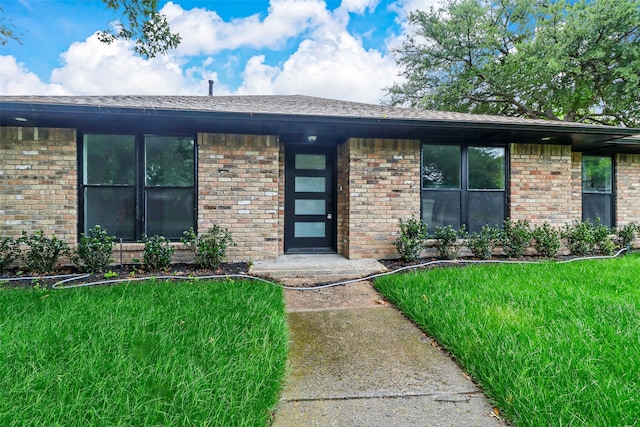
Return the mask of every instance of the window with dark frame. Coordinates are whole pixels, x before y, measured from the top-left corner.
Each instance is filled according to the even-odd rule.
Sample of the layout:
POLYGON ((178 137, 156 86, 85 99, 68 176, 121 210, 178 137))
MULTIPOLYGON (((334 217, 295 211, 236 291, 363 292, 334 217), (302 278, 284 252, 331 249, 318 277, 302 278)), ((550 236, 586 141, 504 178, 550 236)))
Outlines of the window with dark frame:
POLYGON ((464 224, 470 232, 480 231, 483 225, 501 225, 505 217, 506 203, 506 147, 499 147, 456 145, 440 145, 422 144, 422 218, 432 230, 437 226, 450 225, 457 229, 464 224))
POLYGON ((195 138, 180 136, 136 135, 115 135, 86 133, 81 138, 81 204, 82 232, 99 225, 111 234, 126 241, 135 241, 141 239, 142 235, 162 235, 172 240, 178 240, 184 231, 191 227, 196 228, 196 188, 195 184, 196 156, 195 138))
POLYGON ((582 166, 582 221, 594 223, 599 219, 601 224, 611 227, 615 226, 614 219, 614 207, 613 203, 614 199, 613 160, 611 156, 597 156, 583 155, 582 166))

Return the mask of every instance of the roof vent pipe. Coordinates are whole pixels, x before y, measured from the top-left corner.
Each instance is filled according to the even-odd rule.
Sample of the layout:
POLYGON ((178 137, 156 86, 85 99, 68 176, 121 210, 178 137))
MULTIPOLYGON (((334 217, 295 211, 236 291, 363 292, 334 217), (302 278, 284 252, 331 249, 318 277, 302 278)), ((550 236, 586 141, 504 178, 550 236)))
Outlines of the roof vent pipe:
POLYGON ((213 90, 214 80, 208 80, 209 86, 209 96, 213 96, 213 90))

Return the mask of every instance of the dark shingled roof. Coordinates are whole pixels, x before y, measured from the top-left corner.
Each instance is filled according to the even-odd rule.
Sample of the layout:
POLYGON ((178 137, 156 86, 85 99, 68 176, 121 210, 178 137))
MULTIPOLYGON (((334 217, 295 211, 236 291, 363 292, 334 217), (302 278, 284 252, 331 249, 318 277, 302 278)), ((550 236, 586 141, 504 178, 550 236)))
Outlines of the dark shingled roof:
POLYGON ((298 95, 204 96, 132 96, 0 96, 0 122, 5 126, 21 125, 14 120, 23 121, 22 126, 53 126, 85 128, 102 124, 112 127, 125 123, 136 126, 146 120, 149 129, 171 125, 173 130, 212 132, 247 132, 286 135, 303 135, 305 131, 338 139, 346 137, 368 137, 426 139, 457 138, 461 141, 481 141, 499 143, 513 142, 571 144, 576 150, 599 150, 640 152, 640 144, 636 144, 631 136, 640 133, 640 129, 635 129, 590 125, 570 122, 539 120, 512 117, 423 110, 361 103, 298 95), (625 138, 625 144, 614 142, 619 138, 625 138))
POLYGON ((513 117, 424 110, 337 100, 299 95, 260 95, 238 96, 130 96, 0 96, 0 102, 32 104, 37 105, 80 106, 106 109, 111 108, 168 111, 186 111, 220 113, 235 113, 348 118, 387 119, 427 121, 436 121, 535 126, 594 128, 608 128, 604 126, 596 126, 558 121, 538 120, 513 117))

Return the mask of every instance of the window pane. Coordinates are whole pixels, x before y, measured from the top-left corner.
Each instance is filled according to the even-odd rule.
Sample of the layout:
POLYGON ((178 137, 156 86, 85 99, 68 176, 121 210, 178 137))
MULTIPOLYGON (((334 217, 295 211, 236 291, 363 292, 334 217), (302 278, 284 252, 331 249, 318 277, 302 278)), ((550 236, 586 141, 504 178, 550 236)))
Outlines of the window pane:
POLYGON ((612 189, 612 161, 611 157, 583 156, 583 191, 588 192, 611 193, 612 189))
POLYGON ((468 192, 468 232, 479 232, 484 225, 488 225, 495 226, 502 225, 504 219, 505 192, 499 191, 484 191, 480 192, 468 192))
POLYGON ((105 228, 110 235, 127 240, 135 240, 135 192, 133 187, 90 187, 85 189, 84 199, 85 205, 85 222, 84 227, 86 232, 97 225, 105 228))
POLYGON ((294 225, 294 236, 297 238, 305 238, 314 237, 321 238, 325 237, 325 222, 296 222, 294 225))
POLYGON ((460 188, 460 176, 461 154, 460 147, 456 146, 430 145, 424 145, 422 155, 422 184, 423 188, 460 188))
POLYGON ((129 135, 106 135, 88 134, 84 135, 83 146, 84 176, 84 184, 121 185, 135 185, 135 136, 129 135))
POLYGON ((295 215, 325 215, 325 199, 319 200, 297 199, 295 201, 295 215))
POLYGON ((303 177, 295 176, 295 192, 325 192, 326 185, 324 177, 303 177))
POLYGON ((437 226, 441 226, 450 225, 456 228, 460 227, 460 191, 422 191, 422 218, 432 230, 437 226))
POLYGON ((157 234, 164 236, 170 239, 177 239, 181 237, 183 232, 194 226, 195 222, 194 201, 192 189, 173 188, 171 189, 151 189, 146 191, 146 210, 147 214, 146 233, 150 236, 157 234))
POLYGON ((612 209, 612 196, 609 194, 583 194, 583 221, 588 221, 595 224, 597 218, 600 219, 601 224, 611 227, 613 226, 612 209))
POLYGON ((151 186, 194 186, 194 142, 193 138, 145 136, 145 162, 146 168, 145 175, 146 185, 151 186))
POLYGON ((505 148, 477 147, 468 147, 468 172, 469 178, 468 189, 505 189, 505 148))
POLYGON ((326 155, 306 154, 295 154, 295 169, 320 170, 326 170, 326 155))

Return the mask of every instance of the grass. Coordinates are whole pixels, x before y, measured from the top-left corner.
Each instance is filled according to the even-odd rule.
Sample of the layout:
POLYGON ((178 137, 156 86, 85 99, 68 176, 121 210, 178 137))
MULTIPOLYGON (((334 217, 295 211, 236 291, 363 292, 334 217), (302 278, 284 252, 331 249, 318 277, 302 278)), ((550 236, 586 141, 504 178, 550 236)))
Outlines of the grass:
POLYGON ((584 261, 566 264, 546 263, 538 265, 489 265, 436 269, 382 278, 375 281, 376 288, 446 348, 479 383, 505 416, 518 426, 640 426, 640 255, 636 254, 615 259, 584 261))
POLYGON ((45 425, 267 425, 279 395, 284 374, 287 345, 287 331, 282 292, 280 288, 266 284, 232 281, 177 283, 149 281, 144 283, 66 290, 20 289, 0 289, 0 426, 45 425))

